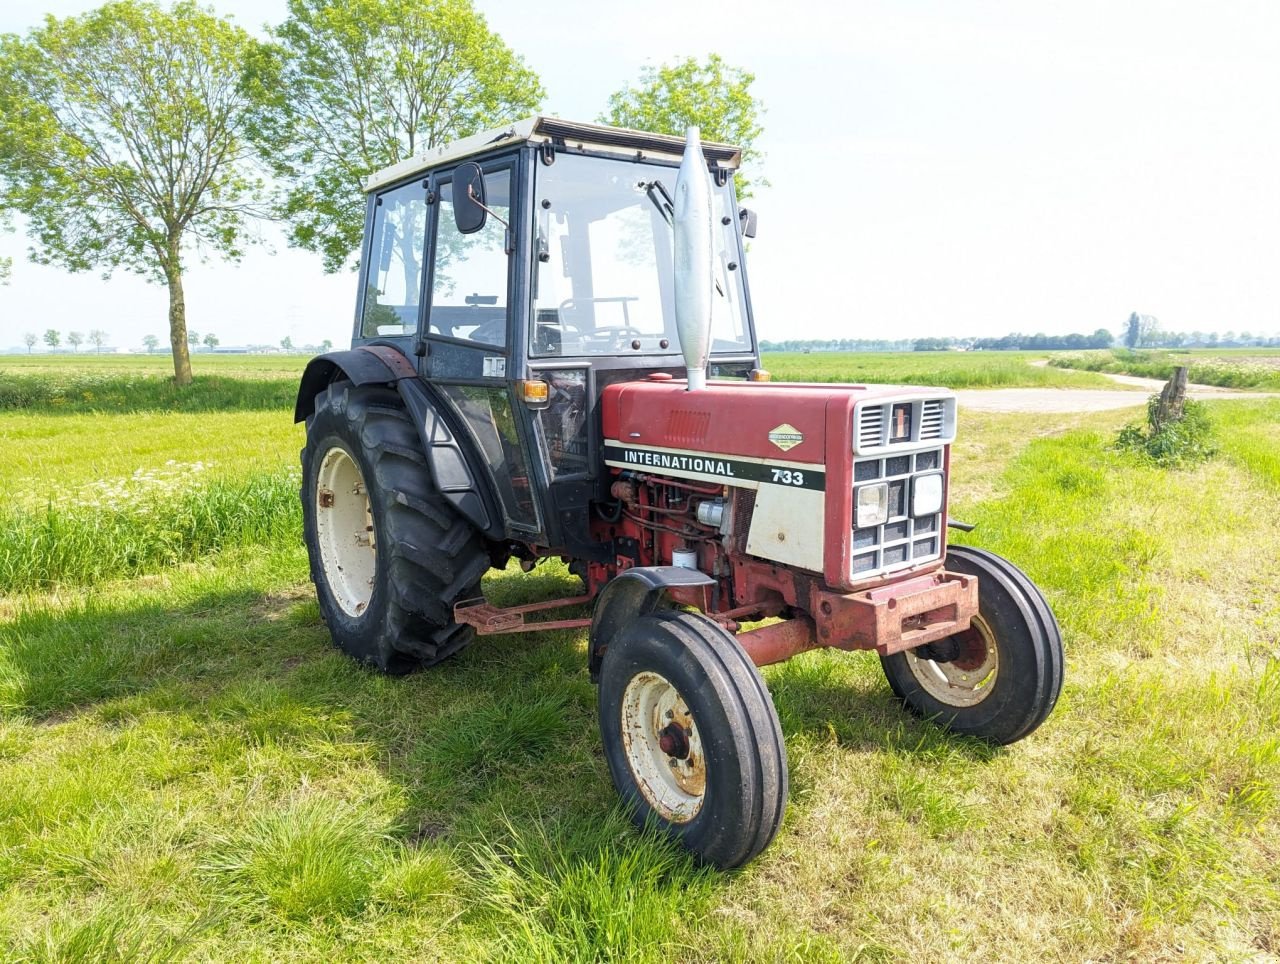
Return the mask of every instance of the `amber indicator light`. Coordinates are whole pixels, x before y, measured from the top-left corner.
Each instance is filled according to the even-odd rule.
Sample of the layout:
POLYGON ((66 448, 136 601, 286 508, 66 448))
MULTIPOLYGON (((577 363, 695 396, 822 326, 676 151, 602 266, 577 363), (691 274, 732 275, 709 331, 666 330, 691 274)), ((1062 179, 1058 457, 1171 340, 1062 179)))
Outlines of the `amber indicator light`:
POLYGON ((523 400, 527 405, 538 406, 546 404, 549 399, 549 386, 547 382, 539 380, 523 380, 521 384, 523 400))

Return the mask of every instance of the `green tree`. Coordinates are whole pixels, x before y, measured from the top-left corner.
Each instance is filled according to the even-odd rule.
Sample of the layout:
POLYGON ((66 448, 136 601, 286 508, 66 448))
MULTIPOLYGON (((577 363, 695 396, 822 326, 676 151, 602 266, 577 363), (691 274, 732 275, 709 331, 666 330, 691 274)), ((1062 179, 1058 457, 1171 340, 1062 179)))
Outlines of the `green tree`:
POLYGON ((326 353, 330 351, 333 347, 333 343, 331 339, 324 339, 321 344, 321 348, 322 352, 326 353))
POLYGON ((78 347, 85 341, 83 333, 73 330, 68 333, 67 338, 68 343, 73 347, 73 351, 78 352, 78 347))
POLYGON ((1141 316, 1136 312, 1131 312, 1126 327, 1124 338, 1125 347, 1131 350, 1139 347, 1141 336, 1141 316))
POLYGON ((220 343, 220 339, 213 333, 209 333, 204 336, 203 341, 204 345, 211 350, 217 347, 220 343))
POLYGON ((251 167, 252 150, 245 137, 261 89, 244 65, 258 63, 261 45, 244 30, 184 0, 167 9, 139 0, 116 0, 78 17, 47 19, 25 37, 0 36, 0 205, 26 214, 37 261, 75 270, 126 268, 168 287, 170 340, 177 384, 190 384, 183 275, 185 250, 190 244, 234 260, 243 254, 245 220, 255 214, 263 185, 251 167))
POLYGON ((106 343, 108 339, 108 335, 103 329, 94 329, 89 332, 89 340, 95 347, 96 353, 100 353, 102 348, 106 343))
POLYGON ((291 223, 290 243, 322 254, 326 271, 337 271, 360 244, 365 213, 364 180, 379 169, 449 141, 535 112, 545 94, 539 78, 488 26, 469 0, 289 0, 289 17, 275 32, 280 44, 279 79, 271 113, 257 129, 263 153, 286 186, 279 202, 279 213, 291 223))
POLYGON ((51 348, 55 348, 59 346, 61 342, 61 336, 57 330, 52 328, 46 330, 43 336, 44 342, 51 348))
POLYGON ((1157 345, 1163 336, 1158 319, 1151 315, 1140 315, 1139 347, 1151 347, 1157 345))
MULTIPOLYGON (((0 257, 0 284, 8 284, 11 276, 12 264, 12 259, 8 257, 0 257)), ((11 226, 7 213, 0 209, 0 233, 9 230, 11 226)))
POLYGON ((147 348, 148 354, 152 353, 160 345, 160 339, 156 336, 148 333, 142 340, 143 345, 147 348))
MULTIPOLYGON (((719 55, 711 54, 704 64, 691 57, 671 65, 642 68, 639 86, 628 86, 610 96, 607 110, 598 120, 613 125, 683 137, 689 125, 699 126, 702 139, 731 144, 742 148, 742 170, 746 171, 764 158, 754 146, 763 129, 759 120, 765 107, 750 91, 755 75, 726 63, 719 55)), ((740 198, 750 197, 752 183, 768 183, 751 178, 741 171, 735 176, 735 187, 740 198)))
POLYGON ((29 355, 33 347, 37 342, 38 339, 35 333, 31 332, 26 332, 23 336, 23 341, 27 348, 29 355))
POLYGON ((186 333, 186 340, 188 345, 195 347, 199 345, 200 341, 200 336, 198 332, 194 330, 188 330, 186 333))
POLYGON ((281 348, 286 351, 293 351, 293 345, 291 337, 287 336, 280 341, 281 348))

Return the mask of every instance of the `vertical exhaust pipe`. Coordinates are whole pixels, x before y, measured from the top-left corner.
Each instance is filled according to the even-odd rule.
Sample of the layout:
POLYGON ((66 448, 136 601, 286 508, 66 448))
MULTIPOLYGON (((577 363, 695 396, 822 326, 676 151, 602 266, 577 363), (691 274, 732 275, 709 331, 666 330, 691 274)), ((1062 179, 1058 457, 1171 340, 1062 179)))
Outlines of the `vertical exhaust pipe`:
POLYGON ((673 226, 674 242, 674 286, 676 329, 687 371, 688 391, 705 389, 710 345, 712 304, 713 244, 712 188, 697 126, 687 128, 686 143, 675 186, 673 226))

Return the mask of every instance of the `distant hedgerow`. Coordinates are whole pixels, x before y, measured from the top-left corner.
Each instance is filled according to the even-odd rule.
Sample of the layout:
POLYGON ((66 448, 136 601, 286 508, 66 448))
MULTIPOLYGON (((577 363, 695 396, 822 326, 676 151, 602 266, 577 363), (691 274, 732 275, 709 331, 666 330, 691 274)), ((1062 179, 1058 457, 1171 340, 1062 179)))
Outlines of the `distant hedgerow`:
POLYGON ((170 411, 199 412, 234 410, 292 410, 297 390, 297 379, 238 378, 221 375, 199 375, 187 386, 177 386, 171 378, 142 374, 68 372, 57 375, 0 372, 0 410, 8 409, 47 413, 170 411))

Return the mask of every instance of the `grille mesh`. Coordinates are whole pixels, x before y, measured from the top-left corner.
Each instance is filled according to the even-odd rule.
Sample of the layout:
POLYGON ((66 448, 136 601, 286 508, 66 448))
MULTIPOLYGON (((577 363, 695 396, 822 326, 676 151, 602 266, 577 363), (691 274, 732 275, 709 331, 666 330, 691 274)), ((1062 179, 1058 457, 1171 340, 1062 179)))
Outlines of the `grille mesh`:
POLYGON ((941 438, 943 434, 944 420, 944 407, 941 399, 932 399, 923 402, 919 434, 919 440, 929 440, 941 438))
POLYGON ((942 466, 942 449, 933 449, 912 454, 878 458, 860 459, 855 462, 855 485, 885 482, 889 485, 889 516, 884 524, 853 530, 853 553, 850 572, 854 578, 864 578, 889 569, 902 568, 938 558, 941 554, 942 512, 916 518, 911 515, 911 493, 913 480, 923 474, 936 473, 942 466))
POLYGON ((885 410, 883 406, 868 406, 861 410, 858 432, 859 448, 867 448, 877 446, 882 443, 885 410))

